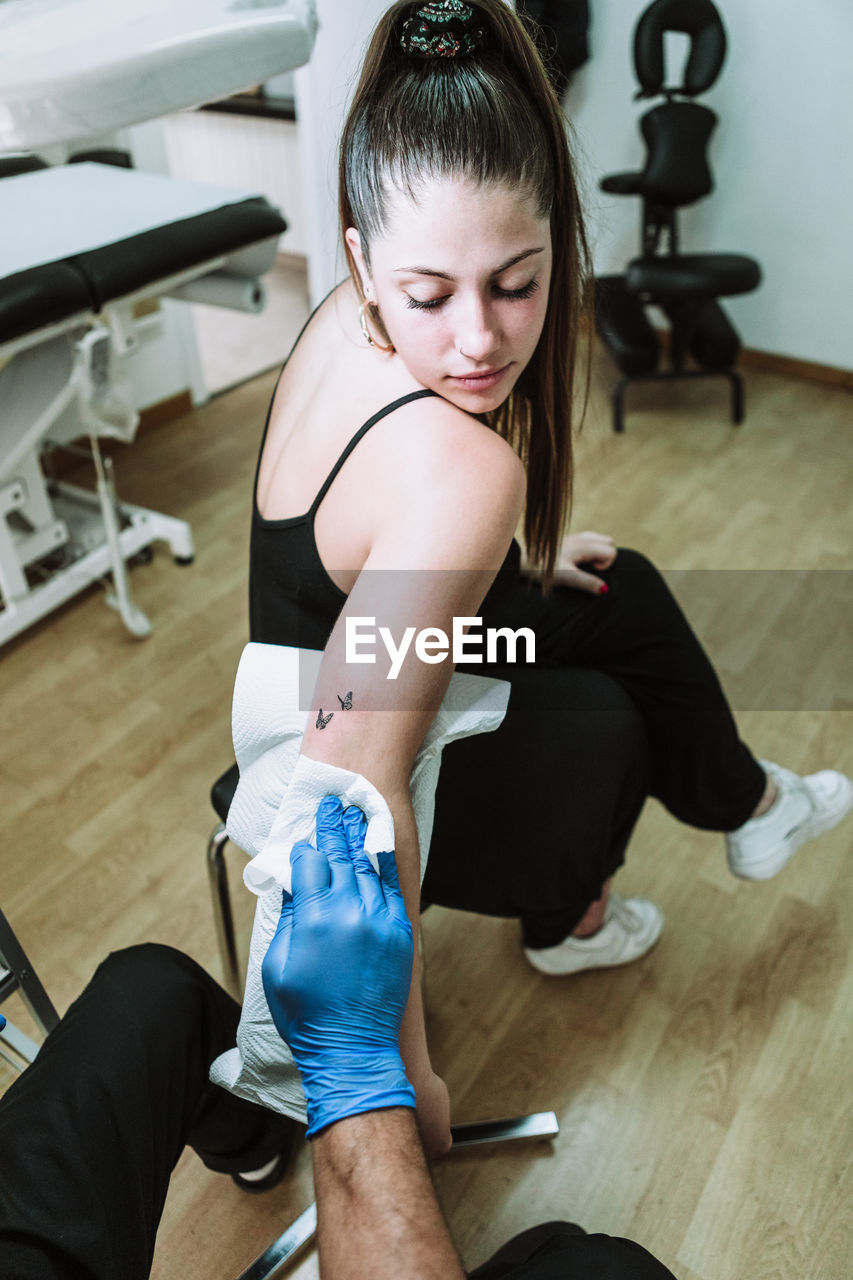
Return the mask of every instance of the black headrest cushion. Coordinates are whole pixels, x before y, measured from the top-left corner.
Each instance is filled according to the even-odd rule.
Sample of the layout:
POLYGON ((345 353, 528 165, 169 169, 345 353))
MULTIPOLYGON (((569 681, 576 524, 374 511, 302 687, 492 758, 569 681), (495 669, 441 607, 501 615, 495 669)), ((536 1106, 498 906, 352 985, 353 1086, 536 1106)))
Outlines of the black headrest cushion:
POLYGON ((711 0, 655 0, 640 17, 634 35, 634 56, 635 68, 644 96, 659 93, 664 85, 664 36, 666 31, 678 31, 690 36, 691 46, 680 91, 691 97, 702 93, 714 83, 721 69, 726 54, 726 36, 721 17, 711 0))

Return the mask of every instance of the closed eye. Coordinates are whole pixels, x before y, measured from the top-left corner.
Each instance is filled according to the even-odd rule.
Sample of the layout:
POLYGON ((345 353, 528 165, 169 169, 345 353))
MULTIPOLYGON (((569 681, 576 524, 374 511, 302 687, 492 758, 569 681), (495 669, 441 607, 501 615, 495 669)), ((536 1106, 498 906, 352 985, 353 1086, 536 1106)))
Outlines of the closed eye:
MULTIPOLYGON (((539 279, 535 277, 522 287, 514 290, 506 290, 497 286, 493 287, 494 296, 501 299, 510 300, 518 300, 529 299, 539 288, 539 279)), ((419 300, 406 293, 407 301, 406 305, 410 308, 430 311, 439 309, 447 300, 450 295, 430 300, 419 300)))
POLYGON ((446 297, 425 301, 417 299, 407 294, 407 307, 412 309, 431 310, 435 310, 441 307, 446 300, 446 297))
POLYGON ((526 299, 531 297, 539 289, 539 281, 536 276, 524 286, 518 289, 512 290, 495 289, 498 296, 508 299, 526 299))

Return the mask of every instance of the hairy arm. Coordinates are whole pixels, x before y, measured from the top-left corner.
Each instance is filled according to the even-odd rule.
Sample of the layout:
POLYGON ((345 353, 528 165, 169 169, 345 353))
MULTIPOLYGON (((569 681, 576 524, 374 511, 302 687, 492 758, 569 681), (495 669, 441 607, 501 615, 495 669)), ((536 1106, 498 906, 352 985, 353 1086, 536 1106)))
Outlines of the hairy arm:
MULTIPOLYGON (((454 617, 475 616, 510 544, 524 499, 524 470, 505 443, 484 427, 466 418, 451 440, 445 419, 439 420, 432 438, 427 433, 407 441, 408 451, 387 492, 378 487, 369 553, 326 647, 302 749, 310 757, 362 774, 381 792, 392 813, 400 884, 414 931, 419 927, 420 855, 409 790, 411 766, 452 676, 451 659, 429 664, 416 656, 413 638, 395 679, 387 679, 393 663, 381 641, 375 645, 375 664, 347 662, 347 618, 374 618, 373 631, 385 627, 398 646, 408 629, 438 628, 451 636, 454 617), (352 708, 344 710, 339 702, 352 692, 352 708), (317 727, 321 709, 325 728, 317 727)), ((401 1032, 401 1049, 410 1080, 418 1094, 418 1120, 427 1155, 439 1154, 450 1145, 447 1090, 432 1071, 426 1042, 417 951, 409 1000, 401 1032)))
POLYGON ((370 1112, 350 1117, 328 1127, 313 1142, 314 1179, 318 1210, 318 1236, 320 1273, 324 1280, 361 1280, 369 1274, 374 1280, 399 1280, 400 1276, 428 1280, 461 1280, 464 1275, 435 1197, 411 1112, 401 1108, 370 1112))

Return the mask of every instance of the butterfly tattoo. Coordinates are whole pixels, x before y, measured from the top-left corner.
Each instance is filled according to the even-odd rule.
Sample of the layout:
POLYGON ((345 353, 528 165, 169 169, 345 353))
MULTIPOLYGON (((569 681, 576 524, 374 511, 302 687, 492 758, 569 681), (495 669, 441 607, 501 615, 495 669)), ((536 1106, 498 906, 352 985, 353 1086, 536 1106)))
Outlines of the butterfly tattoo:
POLYGON ((333 717, 333 712, 324 717, 323 715, 322 708, 320 708, 316 722, 315 727, 321 730, 325 728, 333 717))
POLYGON ((340 703, 343 710, 351 710, 353 705, 352 698, 352 691, 347 693, 346 698, 341 698, 340 695, 336 695, 340 703))

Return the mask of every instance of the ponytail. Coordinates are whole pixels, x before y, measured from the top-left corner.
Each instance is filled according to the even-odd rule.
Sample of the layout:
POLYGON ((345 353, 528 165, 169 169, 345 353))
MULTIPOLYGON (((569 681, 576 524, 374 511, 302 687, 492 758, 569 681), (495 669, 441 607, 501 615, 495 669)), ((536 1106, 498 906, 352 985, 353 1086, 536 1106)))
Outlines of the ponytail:
MULTIPOLYGON (((382 236, 387 224, 389 197, 396 188, 416 202, 423 183, 439 177, 465 178, 478 184, 504 184, 532 196, 540 218, 549 218, 553 253, 550 293, 544 328, 535 352, 505 403, 484 417, 513 447, 526 465, 528 485, 524 530, 529 558, 543 567, 545 589, 550 586, 559 545, 570 510, 572 486, 572 420, 579 327, 588 274, 588 252, 562 110, 532 39, 504 0, 428 5, 404 2, 391 5, 374 31, 342 137, 339 180, 341 233, 356 226, 368 266, 371 242, 382 236), (436 12, 443 26, 435 35, 436 12)), ((360 277, 347 245, 347 258, 355 285, 361 296, 360 277)))

